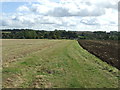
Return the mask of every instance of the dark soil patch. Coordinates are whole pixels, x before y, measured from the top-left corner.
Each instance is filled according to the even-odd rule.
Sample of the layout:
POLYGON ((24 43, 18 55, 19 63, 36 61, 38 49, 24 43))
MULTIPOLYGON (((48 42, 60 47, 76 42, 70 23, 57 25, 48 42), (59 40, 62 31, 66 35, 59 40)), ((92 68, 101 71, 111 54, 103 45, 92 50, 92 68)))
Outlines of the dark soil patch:
POLYGON ((118 53, 120 49, 119 45, 120 41, 115 41, 109 40, 111 41, 105 40, 78 40, 78 43, 85 49, 89 52, 93 54, 104 61, 113 66, 119 69, 120 71, 120 64, 119 60, 120 56, 119 57, 118 53))

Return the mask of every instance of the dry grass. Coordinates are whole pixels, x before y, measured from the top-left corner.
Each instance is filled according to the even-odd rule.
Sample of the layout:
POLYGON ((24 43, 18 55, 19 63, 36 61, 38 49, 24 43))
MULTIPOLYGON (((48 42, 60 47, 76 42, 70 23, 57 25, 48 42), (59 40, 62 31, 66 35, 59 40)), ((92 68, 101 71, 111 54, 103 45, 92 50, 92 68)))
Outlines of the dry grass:
POLYGON ((79 44, 74 40, 25 40, 21 40, 15 39, 17 40, 3 40, 3 87, 8 88, 14 87, 15 88, 34 88, 32 87, 39 88, 56 88, 54 87, 63 88, 77 88, 75 87, 84 88, 104 88, 102 87, 110 88, 114 88, 118 87, 118 74, 116 73, 119 71, 115 68, 108 65, 107 63, 103 62, 79 46, 79 44), (108 68, 104 71, 103 68, 108 68), (113 70, 110 73, 109 70, 113 70))

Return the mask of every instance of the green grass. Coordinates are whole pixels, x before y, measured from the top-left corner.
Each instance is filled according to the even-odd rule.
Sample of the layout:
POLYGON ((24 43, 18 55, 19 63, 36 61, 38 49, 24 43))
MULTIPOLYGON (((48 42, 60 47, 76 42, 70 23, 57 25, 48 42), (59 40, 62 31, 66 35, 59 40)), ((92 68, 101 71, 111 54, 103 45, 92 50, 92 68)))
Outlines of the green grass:
MULTIPOLYGON (((8 67, 3 68, 3 87, 18 87, 29 88, 33 87, 40 88, 40 87, 53 88, 104 88, 102 87, 111 88, 117 88, 118 86, 118 70, 115 68, 102 61, 79 46, 79 44, 74 40, 38 40, 38 42, 32 40, 33 47, 37 42, 38 46, 42 41, 43 45, 47 44, 47 46, 39 50, 35 51, 34 51, 23 57, 18 59, 18 61, 16 58, 16 61, 9 64, 8 67), (14 81, 8 82, 6 83, 7 78, 9 78, 14 81), (112 72, 108 72, 111 70, 112 70, 112 72)), ((41 47, 37 47, 38 49, 44 46, 39 46, 41 47)), ((28 42, 24 42, 25 45, 26 44, 28 42)))

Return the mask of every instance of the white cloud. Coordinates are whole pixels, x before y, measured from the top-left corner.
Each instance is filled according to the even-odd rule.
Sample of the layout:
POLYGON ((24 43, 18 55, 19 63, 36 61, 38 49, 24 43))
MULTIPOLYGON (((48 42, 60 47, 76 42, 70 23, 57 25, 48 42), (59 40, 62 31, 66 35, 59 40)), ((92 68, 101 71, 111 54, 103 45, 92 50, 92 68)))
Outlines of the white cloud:
POLYGON ((41 14, 44 14, 48 12, 49 10, 49 8, 43 5, 37 4, 32 4, 31 11, 41 14))
POLYGON ((87 19, 82 19, 80 22, 86 25, 100 25, 97 19, 95 18, 89 18, 87 19))
POLYGON ((89 2, 85 3, 79 2, 78 4, 76 1, 76 3, 73 1, 66 2, 66 1, 63 2, 62 0, 58 3, 50 2, 47 0, 45 0, 44 4, 41 0, 40 3, 41 4, 33 4, 31 9, 32 9, 33 12, 39 13, 50 16, 57 17, 77 16, 84 16, 82 17, 87 16, 100 16, 104 14, 105 14, 105 12, 103 8, 93 5, 88 5, 89 2))
POLYGON ((58 2, 53 2, 49 0, 39 0, 38 3, 31 3, 28 5, 23 5, 17 8, 17 12, 16 13, 12 13, 12 15, 3 15, 2 22, 2 28, 23 28, 40 29, 53 30, 57 28, 57 29, 82 30, 92 30, 90 31, 97 30, 103 30, 108 31, 114 29, 112 30, 117 30, 118 20, 118 12, 116 8, 117 8, 117 3, 113 0, 112 0, 108 2, 108 0, 68 0, 61 0, 58 2))
POLYGON ((25 11, 29 11, 29 8, 26 6, 21 6, 17 8, 17 11, 21 11, 19 12, 25 11))
POLYGON ((99 7, 106 8, 110 8, 117 9, 118 3, 118 1, 116 0, 92 0, 92 3, 99 7))

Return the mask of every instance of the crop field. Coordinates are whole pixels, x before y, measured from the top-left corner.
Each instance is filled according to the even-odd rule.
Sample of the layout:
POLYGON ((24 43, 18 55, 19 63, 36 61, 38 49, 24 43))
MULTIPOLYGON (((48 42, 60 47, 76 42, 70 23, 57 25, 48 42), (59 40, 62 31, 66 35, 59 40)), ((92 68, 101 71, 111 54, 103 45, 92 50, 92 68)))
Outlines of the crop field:
POLYGON ((78 41, 81 46, 85 49, 91 53, 92 53, 103 60, 104 61, 113 66, 119 69, 120 69, 120 64, 118 60, 120 58, 118 54, 118 52, 120 49, 119 45, 120 43, 119 41, 115 41, 111 40, 107 41, 109 40, 80 40, 78 41))
POLYGON ((118 84, 119 74, 118 75, 119 70, 116 68, 104 62, 81 47, 76 40, 60 40, 30 39, 3 39, 2 42, 2 55, 3 65, 2 78, 3 82, 2 84, 3 88, 118 88, 118 84))

